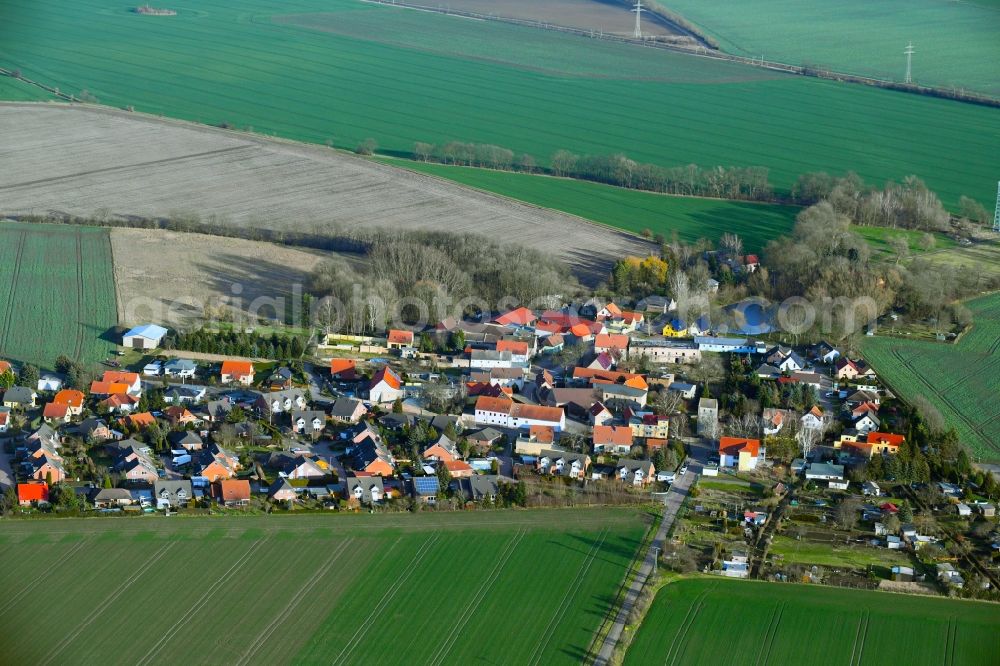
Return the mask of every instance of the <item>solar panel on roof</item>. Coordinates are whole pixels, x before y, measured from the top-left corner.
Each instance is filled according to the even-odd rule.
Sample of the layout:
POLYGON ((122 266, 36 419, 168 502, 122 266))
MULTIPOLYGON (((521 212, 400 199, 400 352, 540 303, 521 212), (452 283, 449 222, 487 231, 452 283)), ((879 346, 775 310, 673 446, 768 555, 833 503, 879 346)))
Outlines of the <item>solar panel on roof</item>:
POLYGON ((424 477, 415 477, 413 482, 418 493, 427 494, 437 493, 439 489, 438 477, 434 476, 428 476, 424 477))

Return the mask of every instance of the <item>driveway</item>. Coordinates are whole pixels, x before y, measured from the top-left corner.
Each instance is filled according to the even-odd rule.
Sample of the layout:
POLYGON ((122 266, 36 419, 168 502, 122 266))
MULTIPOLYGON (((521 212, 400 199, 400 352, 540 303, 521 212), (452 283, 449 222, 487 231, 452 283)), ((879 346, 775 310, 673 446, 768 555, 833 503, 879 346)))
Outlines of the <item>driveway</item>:
POLYGON ((11 455, 0 449, 0 488, 14 487, 15 483, 11 461, 11 455))
POLYGON ((322 409, 326 409, 333 401, 328 397, 321 393, 322 389, 327 383, 326 376, 325 378, 313 363, 304 363, 303 366, 305 373, 309 381, 309 389, 312 400, 322 409))

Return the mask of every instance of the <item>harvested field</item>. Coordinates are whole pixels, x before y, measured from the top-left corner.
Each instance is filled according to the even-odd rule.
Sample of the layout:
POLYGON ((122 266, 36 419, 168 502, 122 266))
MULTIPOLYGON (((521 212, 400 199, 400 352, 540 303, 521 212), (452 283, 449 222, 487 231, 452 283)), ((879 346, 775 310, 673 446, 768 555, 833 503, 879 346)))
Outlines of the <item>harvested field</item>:
MULTIPOLYGON (((201 317, 204 305, 222 305, 221 298, 227 298, 226 305, 245 313, 256 299, 282 299, 289 308, 297 293, 300 297, 312 269, 329 253, 283 246, 270 243, 160 230, 132 229, 112 229, 111 238, 115 260, 115 280, 119 297, 119 319, 123 325, 133 325, 148 321, 155 321, 176 327, 185 327, 201 317)), ((269 315, 272 311, 266 307, 261 314, 269 315)))
POLYGON ((335 515, 111 518, 5 521, 0 530, 5 565, 0 572, 0 584, 7 593, 0 605, 0 643, 6 664, 81 664, 353 664, 371 661, 382 664, 577 664, 613 598, 645 530, 645 518, 635 510, 562 510, 335 515), (57 598, 60 612, 47 613, 57 598))
POLYGON ((549 251, 570 264, 583 280, 604 277, 615 259, 627 253, 643 253, 651 246, 632 236, 562 214, 533 207, 323 148, 278 141, 105 109, 62 106, 0 105, 0 164, 17 164, 17 169, 0 169, 0 213, 17 214, 61 212, 76 215, 161 217, 184 213, 241 226, 308 231, 382 227, 397 230, 427 229, 479 233, 549 251))
MULTIPOLYGON (((449 9, 550 24, 625 36, 633 36, 634 14, 622 3, 616 3, 612 0, 499 0, 448 0, 447 5, 449 9)), ((668 36, 679 34, 645 14, 642 26, 644 35, 668 36)), ((422 4, 428 6, 437 6, 441 3, 414 0, 412 4, 422 4)))

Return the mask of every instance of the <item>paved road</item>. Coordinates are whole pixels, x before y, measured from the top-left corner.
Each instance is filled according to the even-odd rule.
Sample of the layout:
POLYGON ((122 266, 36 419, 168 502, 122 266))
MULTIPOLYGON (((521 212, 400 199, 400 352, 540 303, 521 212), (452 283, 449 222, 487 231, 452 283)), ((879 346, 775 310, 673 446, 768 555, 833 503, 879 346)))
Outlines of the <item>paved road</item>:
POLYGON ((662 553, 667 534, 672 526, 679 510, 691 487, 698 475, 693 466, 684 476, 680 476, 671 487, 667 496, 663 519, 638 572, 626 594, 624 600, 615 620, 594 662, 596 666, 604 666, 610 663, 615 647, 620 638, 629 615, 640 593, 653 569, 657 553, 662 553))

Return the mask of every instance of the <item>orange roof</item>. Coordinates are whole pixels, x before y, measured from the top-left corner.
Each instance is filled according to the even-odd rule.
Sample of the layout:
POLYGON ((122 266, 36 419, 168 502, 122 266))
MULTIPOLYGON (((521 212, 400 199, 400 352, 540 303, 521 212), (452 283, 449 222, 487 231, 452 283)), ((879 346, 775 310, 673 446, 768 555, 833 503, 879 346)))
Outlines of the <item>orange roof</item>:
POLYGON ((760 445, 760 441, 756 439, 729 437, 723 437, 720 439, 719 450, 720 454, 738 456, 741 452, 745 451, 749 452, 751 456, 755 457, 759 456, 760 445))
POLYGON ((510 415, 516 418, 520 418, 553 422, 558 422, 562 420, 564 413, 562 407, 549 407, 514 403, 511 408, 510 415))
POLYGON ((139 377, 138 373, 119 371, 109 371, 104 371, 103 381, 113 383, 122 383, 129 386, 133 385, 139 381, 139 377))
POLYGON ((584 323, 580 323, 573 325, 570 329, 570 333, 577 337, 582 338, 591 335, 591 329, 584 323))
POLYGON ((654 449, 661 448, 667 445, 667 440, 660 438, 646 438, 646 445, 648 449, 654 449))
POLYGON ((194 420, 195 418, 193 414, 185 407, 181 405, 175 405, 167 408, 164 411, 169 418, 179 420, 194 420))
POLYGON ((884 444, 897 447, 902 445, 905 440, 905 436, 899 434, 876 432, 870 432, 867 436, 867 444, 884 444))
POLYGON ((250 500, 250 485, 248 480, 229 479, 219 481, 220 491, 220 495, 223 501, 229 501, 250 500))
POLYGON ((60 390, 53 398, 53 403, 64 404, 74 408, 82 407, 84 400, 84 395, 81 391, 72 389, 60 390))
POLYGON ((509 414, 513 404, 512 400, 506 398, 485 396, 480 396, 477 400, 475 406, 475 411, 484 411, 509 414))
POLYGON ((463 472, 472 470, 471 466, 462 460, 445 460, 444 465, 448 471, 452 473, 457 472, 463 472))
POLYGON ((17 485, 18 500, 21 502, 36 501, 48 501, 48 486, 44 483, 23 483, 17 485))
POLYGON ((8 411, 0 411, 0 425, 4 425, 8 423, 10 412, 8 411))
POLYGON ((499 324, 506 326, 513 325, 526 325, 537 319, 532 311, 525 307, 520 307, 497 317, 494 321, 499 324))
POLYGON ((507 340, 499 340, 496 344, 496 351, 501 352, 507 351, 517 355, 527 355, 528 351, 528 343, 523 341, 507 340))
POLYGON ((43 418, 65 418, 67 414, 69 406, 66 404, 52 402, 45 405, 43 412, 43 418))
POLYGON ((102 403, 111 408, 120 407, 124 405, 129 405, 136 404, 139 399, 133 396, 130 396, 124 393, 116 393, 111 395, 102 403))
POLYGON ((373 377, 369 386, 375 386, 383 381, 391 387, 398 390, 402 384, 401 378, 387 365, 381 368, 373 377))
POLYGON ((605 308, 611 316, 616 317, 620 316, 622 314, 622 310, 615 303, 611 302, 606 305, 605 308))
POLYGON ((128 416, 127 418, 131 425, 143 427, 153 425, 156 421, 155 417, 149 412, 143 412, 128 416))
POLYGON ((622 318, 625 322, 630 323, 635 322, 639 322, 644 320, 644 315, 640 312, 622 312, 622 318))
POLYGON ((339 359, 335 358, 330 360, 330 368, 331 374, 337 374, 356 369, 356 362, 352 359, 339 359))
POLYGON ((91 383, 90 392, 96 395, 114 395, 127 393, 129 386, 123 383, 103 381, 95 381, 91 383))
POLYGON ((221 372, 222 375, 228 375, 239 378, 254 375, 254 370, 253 363, 248 361, 227 360, 222 363, 221 372))
POLYGON ((554 429, 552 426, 536 425, 531 425, 529 429, 529 436, 533 438, 538 442, 543 443, 550 443, 554 442, 554 429))
POLYGON ((634 388, 644 389, 648 389, 648 384, 641 374, 630 373, 626 372, 588 368, 579 366, 574 368, 573 375, 574 379, 589 379, 591 384, 598 383, 617 383, 621 381, 634 388))
POLYGON ((0 360, 0 374, 4 374, 8 371, 12 371, 11 364, 7 361, 0 360))
POLYGON ((595 336, 594 343, 595 348, 626 350, 629 344, 629 339, 627 335, 619 334, 599 334, 595 336))
POLYGON ((414 340, 414 333, 411 331, 396 329, 389 329, 387 338, 389 343, 402 344, 411 344, 414 340))
POLYGON ((595 446, 604 445, 631 445, 633 442, 633 437, 631 429, 626 426, 613 426, 599 425, 593 427, 593 441, 595 446))
POLYGON ((818 405, 813 407, 811 410, 809 410, 808 414, 812 414, 818 418, 822 418, 823 414, 823 411, 818 405))

